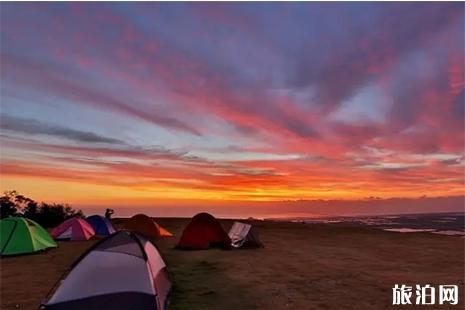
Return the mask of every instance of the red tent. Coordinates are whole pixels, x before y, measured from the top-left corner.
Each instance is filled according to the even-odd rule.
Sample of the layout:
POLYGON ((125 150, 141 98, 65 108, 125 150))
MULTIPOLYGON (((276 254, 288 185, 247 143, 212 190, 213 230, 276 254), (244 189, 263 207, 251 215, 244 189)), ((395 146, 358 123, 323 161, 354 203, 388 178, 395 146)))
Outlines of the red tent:
POLYGON ((81 218, 75 217, 67 220, 62 223, 58 226, 52 230, 51 235, 54 239, 61 240, 74 240, 72 241, 87 240, 91 238, 91 237, 95 235, 95 232, 91 225, 85 220, 81 218))
POLYGON ((196 250, 207 249, 210 247, 219 247, 225 249, 231 249, 231 241, 228 235, 224 230, 218 220, 208 213, 199 213, 193 217, 190 223, 185 228, 177 246, 178 248, 190 250, 196 250))

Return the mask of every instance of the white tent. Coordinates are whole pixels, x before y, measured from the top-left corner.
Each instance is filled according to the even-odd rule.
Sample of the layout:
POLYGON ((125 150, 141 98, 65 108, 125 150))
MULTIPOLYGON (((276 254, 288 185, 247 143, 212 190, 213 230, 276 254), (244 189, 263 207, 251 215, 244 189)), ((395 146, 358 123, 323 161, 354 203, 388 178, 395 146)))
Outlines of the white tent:
POLYGON ((142 236, 126 231, 121 231, 104 239, 86 252, 73 266, 71 271, 47 303, 41 309, 59 310, 64 309, 70 310, 85 309, 95 310, 110 309, 166 309, 168 304, 168 298, 171 288, 171 281, 164 262, 155 246, 142 236))
POLYGON ((250 224, 246 224, 241 222, 234 222, 228 234, 231 240, 231 245, 236 248, 247 247, 263 247, 263 245, 259 239, 257 231, 250 224))

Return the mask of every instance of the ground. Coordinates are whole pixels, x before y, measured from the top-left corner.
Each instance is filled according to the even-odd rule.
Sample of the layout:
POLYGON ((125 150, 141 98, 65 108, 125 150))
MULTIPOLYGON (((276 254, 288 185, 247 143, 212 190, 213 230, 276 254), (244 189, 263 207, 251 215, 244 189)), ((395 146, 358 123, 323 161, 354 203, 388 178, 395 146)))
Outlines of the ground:
MULTIPOLYGON (((173 249, 188 219, 158 219, 159 223, 175 234, 175 237, 156 241, 173 276, 174 284, 170 309, 392 309, 399 309, 392 305, 392 288, 396 283, 409 285, 428 284, 435 286, 442 284, 458 284, 460 288, 460 303, 456 306, 435 306, 439 309, 464 309, 464 239, 460 237, 442 236, 425 233, 405 234, 385 232, 364 227, 353 227, 345 225, 285 223, 253 221, 265 246, 263 249, 226 251, 217 249, 202 251, 184 251, 173 249)), ((36 309, 74 260, 95 241, 82 242, 59 242, 59 247, 40 254, 1 258, 1 309, 36 309)), ((232 221, 223 220, 222 224, 228 230, 232 221)))

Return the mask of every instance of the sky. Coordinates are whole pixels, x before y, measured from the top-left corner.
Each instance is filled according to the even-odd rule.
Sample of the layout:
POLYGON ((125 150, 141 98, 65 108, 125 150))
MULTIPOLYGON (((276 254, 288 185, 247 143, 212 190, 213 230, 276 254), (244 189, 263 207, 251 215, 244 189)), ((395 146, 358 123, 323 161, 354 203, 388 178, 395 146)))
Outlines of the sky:
MULTIPOLYGON (((180 210, 194 206, 222 208, 287 205, 291 202, 308 213, 307 201, 370 201, 404 199, 396 210, 407 209, 428 197, 445 200, 431 209, 463 208, 463 200, 451 200, 465 195, 464 94, 464 4, 459 2, 375 3, 128 3, 1 3, 0 36, 0 100, 1 190, 16 190, 38 200, 65 202, 81 207, 156 207, 180 210)), ((346 212, 355 207, 348 202, 346 212)))

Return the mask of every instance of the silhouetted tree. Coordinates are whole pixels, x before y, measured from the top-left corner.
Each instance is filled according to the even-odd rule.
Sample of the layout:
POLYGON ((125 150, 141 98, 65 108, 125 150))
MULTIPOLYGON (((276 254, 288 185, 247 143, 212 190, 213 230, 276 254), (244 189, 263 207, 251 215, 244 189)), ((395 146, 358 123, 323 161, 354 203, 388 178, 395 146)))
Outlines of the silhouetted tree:
POLYGON ((0 197, 0 203, 1 207, 0 212, 0 216, 1 218, 5 218, 10 216, 14 216, 18 215, 18 208, 15 202, 15 198, 18 192, 14 191, 4 191, 4 196, 0 197))
POLYGON ((32 201, 29 201, 23 210, 23 216, 33 220, 37 222, 38 221, 39 221, 40 212, 40 208, 38 203, 34 201, 30 200, 32 201))
POLYGON ((38 223, 45 227, 53 227, 58 225, 65 220, 72 217, 77 216, 84 216, 81 210, 77 211, 73 209, 68 205, 56 204, 52 204, 42 203, 38 217, 38 223))
POLYGON ((31 219, 46 227, 52 227, 56 226, 67 219, 76 216, 83 216, 82 211, 73 209, 70 205, 64 204, 55 204, 39 203, 14 191, 8 191, 0 198, 1 206, 1 217, 3 218, 11 216, 23 216, 31 219))

